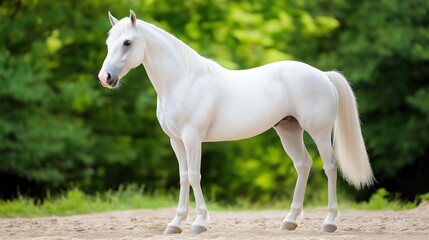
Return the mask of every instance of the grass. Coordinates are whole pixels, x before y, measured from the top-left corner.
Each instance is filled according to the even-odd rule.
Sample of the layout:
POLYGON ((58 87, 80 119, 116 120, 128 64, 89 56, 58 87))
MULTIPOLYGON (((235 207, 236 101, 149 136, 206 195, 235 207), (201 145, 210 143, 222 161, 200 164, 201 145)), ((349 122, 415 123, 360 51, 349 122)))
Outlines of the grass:
MULTIPOLYGON (((47 216, 54 215, 59 216, 100 212, 120 210, 141 209, 152 209, 170 207, 175 207, 177 203, 177 197, 165 194, 153 195, 144 194, 143 189, 131 184, 130 186, 120 188, 118 191, 109 191, 93 195, 89 195, 76 188, 69 191, 58 197, 48 197, 42 203, 30 198, 20 197, 11 201, 0 201, 0 217, 26 217, 47 216)), ((367 202, 359 203, 341 203, 341 208, 370 209, 382 210, 386 209, 399 210, 414 208, 421 202, 429 200, 429 193, 419 196, 415 202, 403 202, 397 199, 391 199, 389 193, 384 189, 379 189, 367 202)), ((207 205, 210 210, 223 211, 229 210, 234 211, 270 209, 288 209, 287 201, 278 201, 268 205, 255 204, 245 200, 241 200, 237 204, 225 206, 209 202, 207 205)), ((310 204, 306 204, 306 208, 311 208, 314 204, 310 204)), ((195 207, 195 203, 191 202, 191 207, 195 207)))
POLYGON ((29 217, 55 215, 59 216, 90 213, 119 210, 138 209, 148 209, 170 207, 175 206, 176 202, 173 197, 168 195, 152 196, 143 194, 142 189, 132 185, 115 191, 109 191, 102 193, 98 193, 94 195, 89 195, 76 188, 70 190, 58 197, 48 197, 42 202, 31 198, 21 197, 11 201, 0 201, 0 217, 29 217))
MULTIPOLYGON (((423 198, 420 201, 419 198, 415 201, 411 202, 406 202, 402 201, 396 197, 397 198, 391 198, 390 194, 385 188, 380 188, 373 194, 367 202, 355 203, 351 203, 349 207, 357 209, 378 210, 383 210, 387 209, 396 210, 402 210, 411 209, 417 206, 420 202, 426 200, 423 198)), ((429 192, 428 195, 428 199, 429 199, 429 192)))

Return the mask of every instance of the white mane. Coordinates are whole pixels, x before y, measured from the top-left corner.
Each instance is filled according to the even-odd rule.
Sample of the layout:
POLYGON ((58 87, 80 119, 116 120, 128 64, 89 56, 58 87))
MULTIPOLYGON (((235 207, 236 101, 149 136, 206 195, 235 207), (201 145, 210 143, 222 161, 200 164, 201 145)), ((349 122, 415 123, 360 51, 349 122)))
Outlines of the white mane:
MULTIPOLYGON (((158 27, 154 25, 138 19, 137 23, 139 35, 144 39, 145 33, 148 29, 152 30, 160 35, 165 38, 165 40, 175 48, 178 55, 183 61, 190 72, 196 73, 205 72, 217 72, 222 68, 219 64, 212 60, 206 58, 202 56, 183 42, 173 35, 158 27)), ((125 33, 129 31, 134 31, 134 29, 129 22, 129 18, 125 21, 118 21, 116 25, 109 32, 109 38, 114 39, 125 33)))
MULTIPOLYGON (((140 20, 138 22, 162 35, 166 39, 174 46, 178 54, 185 64, 189 70, 195 72, 195 71, 199 72, 208 71, 217 71, 221 66, 212 60, 206 58, 202 56, 175 36, 156 26, 140 20)), ((144 29, 142 34, 144 35, 144 29)))

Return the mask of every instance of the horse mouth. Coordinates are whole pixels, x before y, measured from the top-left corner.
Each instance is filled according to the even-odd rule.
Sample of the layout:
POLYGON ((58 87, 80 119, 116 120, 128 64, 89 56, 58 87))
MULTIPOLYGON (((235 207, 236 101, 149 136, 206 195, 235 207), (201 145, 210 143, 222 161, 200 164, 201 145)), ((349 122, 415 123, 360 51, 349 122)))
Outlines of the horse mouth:
POLYGON ((119 85, 119 79, 111 81, 100 81, 100 82, 102 86, 110 89, 114 89, 118 87, 119 85))
POLYGON ((117 88, 119 85, 119 79, 116 79, 112 81, 107 83, 111 88, 117 88))

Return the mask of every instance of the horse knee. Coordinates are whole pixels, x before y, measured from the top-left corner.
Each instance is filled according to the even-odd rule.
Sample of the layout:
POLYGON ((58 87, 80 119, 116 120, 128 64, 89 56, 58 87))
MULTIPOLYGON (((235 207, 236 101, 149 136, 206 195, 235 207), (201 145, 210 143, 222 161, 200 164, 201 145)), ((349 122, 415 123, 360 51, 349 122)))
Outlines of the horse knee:
POLYGON ((182 186, 186 186, 190 184, 188 175, 187 174, 185 175, 181 175, 180 178, 180 185, 182 186))
POLYGON ((326 175, 329 176, 333 174, 336 174, 337 172, 337 164, 333 163, 326 163, 328 164, 324 164, 323 168, 326 175))
POLYGON ((299 174, 302 173, 308 173, 310 171, 312 164, 311 158, 307 159, 303 160, 305 161, 298 161, 294 162, 294 166, 296 170, 299 174))
POLYGON ((191 174, 193 175, 189 175, 188 178, 189 183, 192 187, 199 186, 200 184, 201 179, 201 175, 200 174, 196 175, 197 174, 191 174))

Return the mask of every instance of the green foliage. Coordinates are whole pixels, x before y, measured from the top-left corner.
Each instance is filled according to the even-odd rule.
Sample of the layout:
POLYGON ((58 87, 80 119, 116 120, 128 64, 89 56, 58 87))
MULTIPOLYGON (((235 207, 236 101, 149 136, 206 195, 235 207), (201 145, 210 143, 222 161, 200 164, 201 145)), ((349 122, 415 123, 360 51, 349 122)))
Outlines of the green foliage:
MULTIPOLYGON (((96 74, 105 55, 105 34, 110 27, 106 17, 108 3, 94 2, 79 2, 19 1, 20 4, 5 3, 1 5, 0 16, 2 20, 0 42, 0 79, 2 86, 0 93, 2 115, 0 119, 0 172, 5 172, 42 186, 39 195, 50 189, 54 191, 66 187, 72 182, 89 189, 104 189, 117 186, 125 181, 143 182, 139 176, 146 176, 146 180, 153 178, 161 178, 157 187, 165 187, 167 171, 152 171, 164 164, 154 165, 162 156, 173 158, 173 154, 168 151, 167 140, 158 140, 162 134, 159 128, 146 127, 142 124, 135 128, 135 122, 147 122, 149 126, 156 124, 155 114, 149 116, 149 120, 143 111, 150 107, 150 113, 154 112, 155 98, 152 90, 145 91, 145 85, 130 89, 140 89, 144 91, 124 92, 109 92, 98 85, 96 74), (98 13, 93 9, 100 9, 98 13)), ((14 186, 19 189, 24 193, 22 186, 14 186)), ((125 1, 122 12, 126 12, 125 1)), ((143 85, 137 81, 132 84, 143 85)), ((2 191, 2 196, 9 196, 2 191)))
POLYGON ((429 2, 420 0, 414 1, 392 1, 388 0, 359 2, 333 1, 335 17, 341 22, 341 27, 334 31, 322 55, 305 56, 310 62, 318 56, 317 64, 323 68, 340 68, 352 82, 357 95, 363 128, 364 136, 366 140, 376 177, 379 183, 391 191, 398 191, 411 200, 416 193, 424 193, 429 191, 427 170, 429 167, 427 159, 429 154, 428 141, 429 127, 427 107, 429 103, 427 94, 429 70, 427 67, 429 63, 429 17, 429 2))
POLYGON ((119 210, 148 208, 152 209, 157 208, 172 207, 176 204, 176 200, 167 195, 151 195, 145 194, 143 188, 136 185, 128 185, 126 188, 121 186, 117 191, 109 190, 105 192, 89 195, 76 188, 73 188, 64 193, 54 197, 48 196, 42 203, 39 200, 22 196, 12 201, 4 201, 0 200, 0 216, 5 217, 28 217, 54 215, 58 216, 80 214, 119 210))
POLYGON ((0 92, 1 103, 0 108, 2 115, 0 119, 1 126, 0 131, 0 154, 1 160, 0 171, 8 172, 55 187, 66 181, 74 181, 90 174, 90 169, 79 169, 78 166, 87 166, 92 163, 92 159, 87 152, 87 146, 91 146, 92 141, 88 134, 88 130, 74 118, 57 110, 56 104, 62 97, 49 85, 50 73, 43 65, 43 60, 39 60, 16 56, 6 49, 0 49, 0 81, 2 86, 0 92))
MULTIPOLYGON (((174 196, 166 193, 149 194, 144 191, 144 188, 134 184, 125 186, 121 185, 117 190, 108 190, 104 192, 100 192, 90 195, 85 193, 77 188, 73 188, 56 196, 48 196, 43 202, 37 199, 21 196, 13 200, 0 200, 0 217, 28 217, 51 216, 60 216, 120 210, 143 209, 152 209, 170 207, 176 206, 177 200, 174 196)), ((423 202, 429 200, 429 193, 422 195, 418 197, 418 202, 404 202, 392 197, 385 189, 381 188, 377 192, 373 194, 368 202, 356 203, 347 204, 347 201, 340 202, 340 208, 345 209, 353 208, 358 209, 387 210, 401 210, 410 209, 416 207, 419 202, 423 202)), ((208 207, 213 211, 242 211, 268 209, 285 209, 289 207, 290 201, 280 200, 275 200, 268 203, 255 202, 252 200, 242 198, 234 204, 220 204, 217 202, 208 201, 208 207)), ((305 208, 320 207, 320 201, 307 201, 305 208)), ((191 201, 190 207, 195 207, 195 202, 191 201)))
POLYGON ((417 205, 416 201, 412 202, 406 202, 402 201, 397 198, 392 198, 391 194, 385 189, 384 188, 380 188, 371 196, 368 202, 365 202, 357 204, 353 204, 352 206, 360 209, 366 209, 381 210, 385 209, 400 210, 410 209, 416 207, 417 205))
POLYGON ((429 201, 429 193, 425 193, 427 194, 423 194, 419 196, 418 195, 418 200, 420 203, 429 201))
MULTIPOLYGON (((88 190, 108 189, 129 182, 145 183, 148 190, 178 188, 177 166, 167 138, 158 126, 155 116, 155 94, 141 69, 130 73, 124 86, 121 91, 109 91, 100 87, 95 77, 106 51, 104 46, 105 34, 109 28, 106 13, 109 9, 118 16, 126 14, 130 6, 142 18, 155 23, 173 33, 207 57, 213 58, 230 68, 247 68, 277 60, 294 58, 285 49, 292 38, 283 33, 290 31, 307 37, 324 35, 338 26, 336 19, 320 15, 311 16, 297 4, 280 2, 272 5, 267 2, 253 3, 244 2, 228 3, 224 1, 188 1, 184 2, 156 1, 135 2, 91 1, 67 2, 29 1, 16 4, 9 2, 2 3, 0 12, 3 22, 1 29, 2 53, 0 59, 2 88, 0 94, 4 114, 0 119, 0 138, 5 140, 0 143, 0 171, 5 172, 42 185, 42 193, 49 189, 54 192, 72 182, 88 190), (289 8, 291 12, 285 13, 282 8, 289 8), (307 26, 301 30, 300 25, 307 26)), ((239 197, 267 202, 274 197, 281 197, 292 191, 296 175, 291 164, 278 143, 276 147, 267 147, 279 140, 272 132, 253 141, 217 144, 215 149, 207 147, 204 153, 204 187, 212 198, 233 202, 239 197), (253 165, 257 167, 251 171, 245 171, 253 165), (220 182, 219 175, 225 176, 220 182)))
MULTIPOLYGON (((1 188, 0 197, 10 197, 14 191, 41 195, 74 186, 89 192, 119 188, 122 184, 133 183, 145 184, 147 192, 177 190, 179 181, 178 168, 168 139, 159 126, 155 115, 156 95, 142 67, 128 74, 120 91, 111 91, 100 86, 96 77, 106 53, 105 38, 110 26, 106 16, 109 10, 119 18, 128 15, 128 10, 133 8, 138 17, 161 27, 177 36, 204 56, 215 60, 227 68, 236 69, 248 68, 280 60, 295 59, 304 61, 324 70, 336 68, 344 72, 355 87, 363 124, 363 129, 379 186, 412 199, 415 194, 429 192, 427 169, 429 152, 429 92, 427 78, 429 74, 429 3, 424 0, 407 1, 389 0, 359 2, 339 0, 293 1, 259 1, 193 0, 185 1, 155 0, 141 1, 125 0, 86 1, 8 0, 0 3, 0 148, 0 181, 9 183, 1 188), (26 190, 32 183, 39 187, 37 193, 26 190), (19 180, 11 182, 9 175, 19 180)), ((274 131, 269 131, 265 134, 246 141, 204 144, 202 166, 203 188, 208 200, 229 203, 259 202, 266 205, 278 199, 290 199, 297 177, 291 161, 285 154, 274 131)), ((307 140, 314 162, 305 200, 326 202, 327 188, 322 163, 312 142, 307 140)), ((339 189, 353 196, 358 195, 340 182, 339 189)))

